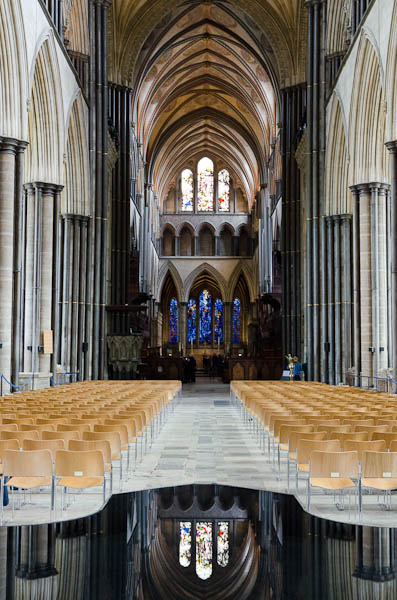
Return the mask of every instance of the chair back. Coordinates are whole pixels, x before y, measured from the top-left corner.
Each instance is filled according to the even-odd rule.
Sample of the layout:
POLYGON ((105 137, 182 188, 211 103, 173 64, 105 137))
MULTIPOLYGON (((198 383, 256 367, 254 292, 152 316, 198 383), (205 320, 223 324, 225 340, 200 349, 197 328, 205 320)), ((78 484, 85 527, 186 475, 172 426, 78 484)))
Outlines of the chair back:
POLYGON ((106 440, 110 443, 112 456, 120 454, 121 450, 121 442, 120 435, 118 431, 96 431, 92 432, 83 432, 82 437, 83 440, 93 441, 98 440, 106 440))
POLYGON ((50 430, 54 431, 55 429, 55 425, 51 424, 32 424, 34 425, 28 424, 22 424, 18 427, 20 431, 36 431, 41 432, 45 430, 50 430))
POLYGON ((303 435, 300 437, 304 437, 303 434, 310 433, 314 432, 314 425, 297 425, 293 424, 287 425, 283 424, 280 428, 279 435, 279 441, 281 444, 285 444, 289 442, 291 434, 295 432, 300 433, 303 435))
POLYGON ((109 425, 105 425, 95 424, 94 427, 94 431, 103 432, 118 432, 120 436, 121 446, 128 444, 128 430, 126 424, 109 425))
POLYGON ((381 452, 386 452, 386 443, 384 440, 368 441, 362 441, 352 440, 346 439, 343 447, 344 451, 357 451, 360 463, 363 458, 364 452, 368 451, 381 452))
POLYGON ((397 478, 397 452, 378 452, 368 451, 364 453, 362 465, 362 474, 363 478, 384 478, 386 477, 397 478))
POLYGON ((105 464, 111 464, 111 448, 109 440, 70 440, 68 449, 71 451, 83 451, 100 450, 103 455, 105 464))
POLYGON ((75 423, 71 423, 73 424, 58 424, 56 430, 61 432, 72 431, 77 431, 81 434, 85 431, 90 431, 92 426, 88 423, 84 424, 75 423))
POLYGON ((371 440, 372 438, 373 433, 378 432, 385 433, 390 431, 390 426, 388 425, 370 425, 366 426, 360 425, 355 427, 355 431, 367 431, 369 434, 371 440))
POLYGON ((310 478, 358 478, 359 474, 359 463, 357 451, 343 452, 335 452, 319 451, 317 450, 312 453, 310 459, 310 478))
POLYGON ((20 449, 20 444, 18 440, 16 439, 9 439, 7 440, 0 440, 0 462, 2 462, 2 458, 3 454, 6 450, 15 450, 19 451, 20 449))
POLYGON ((97 477, 104 476, 104 457, 102 451, 98 450, 82 451, 58 450, 56 454, 56 477, 97 477))
POLYGON ((14 424, 18 425, 27 424, 33 424, 34 422, 33 418, 25 417, 21 418, 3 418, 2 421, 3 424, 14 424))
POLYGON ((39 439, 39 433, 36 429, 35 431, 0 431, 0 439, 6 440, 11 439, 16 439, 19 443, 21 449, 24 439, 39 439))
POLYGON ((41 431, 41 440, 63 440, 67 446, 69 440, 74 439, 80 439, 80 433, 77 431, 41 431))
POLYGON ((326 432, 314 432, 316 431, 302 433, 302 432, 294 430, 295 431, 290 432, 288 443, 289 443, 289 452, 296 452, 299 439, 304 439, 308 441, 311 440, 323 441, 327 439, 327 435, 326 432))
POLYGON ((363 432, 342 432, 338 430, 334 430, 327 435, 329 440, 339 439, 342 449, 344 448, 344 441, 348 439, 358 441, 368 441, 369 437, 369 433, 365 431, 363 432))
POLYGON ((300 464, 309 464, 311 456, 314 451, 335 452, 339 452, 341 449, 339 440, 314 440, 302 438, 297 442, 297 462, 300 464))
MULTIPOLYGON (((18 429, 18 425, 14 423, 15 424, 8 423, 10 424, 0 424, 0 432, 3 431, 17 431, 18 429)), ((21 425, 20 427, 22 427, 21 425)))
POLYGON ((30 451, 9 450, 5 450, 3 454, 3 473, 5 476, 24 477, 51 477, 53 473, 52 460, 50 451, 45 449, 30 451))
POLYGON ((25 439, 22 446, 23 450, 29 451, 46 449, 50 451, 52 459, 55 460, 56 451, 58 450, 65 449, 65 444, 64 440, 60 439, 50 440, 37 440, 25 439))
POLYGON ((343 419, 343 423, 352 425, 353 431, 356 426, 374 425, 375 423, 373 418, 365 418, 361 419, 353 418, 346 418, 348 419, 343 419))

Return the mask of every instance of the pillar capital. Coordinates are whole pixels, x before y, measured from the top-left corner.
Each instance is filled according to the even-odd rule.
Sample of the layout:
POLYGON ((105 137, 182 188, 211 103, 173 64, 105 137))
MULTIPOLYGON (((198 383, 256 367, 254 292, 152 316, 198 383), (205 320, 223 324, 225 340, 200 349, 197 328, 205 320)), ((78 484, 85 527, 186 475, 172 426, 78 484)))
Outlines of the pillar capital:
POLYGON ((371 184, 367 183, 363 183, 359 184, 350 186, 350 190, 357 196, 368 194, 371 192, 371 184))
POLYGON ((48 195, 54 195, 58 192, 62 191, 64 186, 45 182, 32 182, 24 184, 24 189, 28 191, 28 193, 32 194, 37 191, 39 191, 43 194, 48 195))
POLYGON ((352 214, 346 213, 345 214, 341 214, 340 216, 342 223, 350 223, 352 220, 352 214))
POLYGON ((0 137, 0 152, 5 152, 15 154, 22 152, 27 148, 28 142, 23 141, 12 138, 6 137, 0 137))
POLYGON ((389 152, 393 154, 397 154, 397 140, 393 141, 390 141, 385 143, 385 145, 389 152))

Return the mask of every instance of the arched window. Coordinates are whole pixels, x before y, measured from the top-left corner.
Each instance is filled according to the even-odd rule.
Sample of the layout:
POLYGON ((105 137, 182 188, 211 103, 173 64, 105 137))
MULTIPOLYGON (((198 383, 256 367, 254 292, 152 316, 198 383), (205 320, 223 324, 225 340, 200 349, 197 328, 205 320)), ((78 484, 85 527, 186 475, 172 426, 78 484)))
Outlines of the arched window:
POLYGON ((181 196, 182 194, 181 203, 181 210, 184 212, 193 212, 194 208, 194 185, 193 172, 189 169, 185 169, 181 175, 181 196))
POLYGON ((188 305, 188 343, 196 342, 196 336, 197 308, 195 299, 190 299, 188 305))
POLYGON ((191 544, 192 540, 191 531, 191 522, 180 522, 180 531, 179 554, 179 559, 180 565, 184 567, 188 567, 191 563, 191 544))
POLYGON ((218 525, 217 548, 217 563, 222 567, 226 567, 229 562, 229 522, 219 522, 218 525))
POLYGON ((215 336, 214 342, 221 344, 223 343, 223 303, 221 299, 216 299, 215 304, 215 308, 214 321, 215 319, 214 328, 214 338, 215 336))
POLYGON ((196 572, 199 578, 205 580, 211 577, 212 573, 212 560, 213 550, 212 527, 212 522, 200 522, 196 524, 196 572))
POLYGON ((211 296, 208 290, 203 290, 200 295, 199 302, 199 333, 200 331, 199 339, 200 343, 212 343, 212 318, 211 311, 212 307, 211 305, 212 301, 211 296))
POLYGON ((233 302, 233 315, 232 319, 233 325, 233 343, 241 343, 241 303, 239 299, 235 298, 233 302))
POLYGON ((178 343, 178 324, 179 318, 178 305, 178 301, 173 297, 170 302, 170 343, 174 344, 178 343))
POLYGON ((198 164, 198 194, 197 203, 198 211, 214 211, 214 168, 213 161, 207 157, 203 157, 198 164))
POLYGON ((224 169, 218 173, 218 206, 220 212, 226 212, 230 211, 230 175, 228 170, 224 169))

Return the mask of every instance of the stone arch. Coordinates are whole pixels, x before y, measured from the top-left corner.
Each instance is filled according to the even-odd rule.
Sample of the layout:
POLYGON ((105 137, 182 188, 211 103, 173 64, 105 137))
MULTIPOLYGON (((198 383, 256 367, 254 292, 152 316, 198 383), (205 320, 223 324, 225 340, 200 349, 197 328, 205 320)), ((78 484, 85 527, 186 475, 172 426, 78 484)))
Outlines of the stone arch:
POLYGON ((234 228, 230 226, 226 223, 224 223, 219 233, 219 237, 218 254, 220 256, 233 256, 233 246, 234 228))
POLYGON ((68 121, 69 122, 66 148, 65 173, 64 179, 65 185, 62 195, 61 204, 61 212, 66 213, 80 214, 87 216, 91 214, 89 180, 90 182, 89 169, 88 123, 88 119, 87 110, 81 92, 79 91, 71 107, 70 115, 68 121))
POLYGON ((218 285, 221 292, 223 301, 226 301, 227 296, 227 292, 228 286, 226 281, 219 271, 210 264, 205 262, 194 269, 188 276, 184 281, 182 297, 182 302, 188 302, 190 295, 190 291, 196 279, 201 275, 206 273, 213 277, 216 280, 218 285))
POLYGON ((234 296, 234 292, 240 278, 241 276, 244 280, 246 285, 249 292, 249 299, 251 303, 255 301, 255 291, 253 287, 253 276, 245 262, 241 261, 236 267, 233 272, 228 282, 228 293, 226 297, 226 301, 231 302, 234 296))
POLYGON ((351 154, 353 162, 351 184, 356 184, 373 181, 385 181, 387 166, 385 142, 385 120, 386 113, 384 87, 380 65, 377 52, 367 35, 363 32, 360 39, 356 62, 355 76, 353 84, 353 94, 350 112, 350 134, 351 154))
POLYGON ((176 227, 176 235, 180 236, 183 229, 189 229, 189 230, 194 238, 195 232, 196 234, 194 225, 190 222, 186 220, 176 227))
POLYGON ((195 252, 195 243, 194 228, 186 224, 179 229, 179 243, 180 253, 179 251, 180 256, 194 256, 195 252))
POLYGON ((158 302, 160 301, 163 293, 164 285, 168 275, 172 278, 176 289, 178 302, 183 302, 183 284, 182 280, 178 271, 171 261, 166 261, 162 266, 159 271, 157 290, 157 296, 156 298, 158 302))
POLYGON ((162 251, 162 256, 175 256, 175 229, 171 224, 166 224, 163 228, 161 239, 162 251))
POLYGON ((52 32, 48 36, 41 45, 37 54, 34 70, 30 105, 28 117, 28 137, 29 145, 25 153, 25 165, 24 174, 25 182, 32 182, 37 181, 62 185, 63 181, 63 163, 62 156, 64 145, 63 141, 64 135, 64 117, 62 99, 62 89, 56 50, 52 32))
POLYGON ((326 215, 352 213, 351 198, 351 194, 348 187, 349 171, 349 156, 346 141, 345 128, 340 100, 333 94, 331 109, 329 114, 326 157, 326 215))
POLYGON ((27 123, 27 110, 26 112, 29 79, 27 61, 27 53, 23 20, 21 11, 20 0, 2 0, 0 4, 0 135, 21 140, 26 139, 27 123))
POLYGON ((393 14, 392 16, 386 67, 386 94, 388 110, 387 119, 387 132, 386 137, 387 141, 393 141, 397 139, 397 87, 395 83, 395 74, 397 70, 397 4, 394 4, 393 14))

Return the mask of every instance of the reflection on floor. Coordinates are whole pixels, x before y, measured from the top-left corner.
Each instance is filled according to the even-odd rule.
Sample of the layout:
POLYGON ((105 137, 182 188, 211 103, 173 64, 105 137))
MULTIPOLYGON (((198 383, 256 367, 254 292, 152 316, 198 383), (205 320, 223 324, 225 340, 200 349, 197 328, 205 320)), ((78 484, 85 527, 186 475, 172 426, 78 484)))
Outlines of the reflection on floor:
POLYGON ((86 518, 48 525, 0 528, 0 548, 2 575, 0 579, 0 598, 24 600, 154 600, 394 600, 397 596, 396 530, 339 523, 307 516, 293 496, 219 485, 191 485, 117 495, 112 497, 102 512, 86 518))
MULTIPOLYGON (((202 379, 199 383, 184 385, 182 399, 179 403, 135 470, 120 486, 117 473, 114 478, 113 493, 125 492, 177 485, 215 483, 291 494, 295 493, 294 477, 289 490, 287 484, 285 459, 282 457, 280 481, 268 455, 264 453, 250 427, 243 422, 239 410, 230 404, 229 387, 211 379, 202 379)), ((10 506, 4 509, 4 524, 44 523, 50 520, 48 495, 42 494, 32 494, 32 504, 23 505, 22 510, 14 510, 14 517, 10 506)), ((359 522, 352 498, 351 510, 347 498, 344 511, 337 510, 333 496, 318 491, 313 493, 310 510, 312 515, 341 522, 352 523, 359 522)), ((98 511, 103 507, 101 491, 92 490, 76 495, 67 510, 60 511, 60 501, 54 517, 55 521, 75 519, 98 511)), ((380 506, 377 495, 365 495, 361 523, 376 526, 397 527, 397 499, 392 498, 395 509, 387 511, 380 506)), ((302 507, 306 508, 306 484, 302 477, 297 498, 302 507)))

